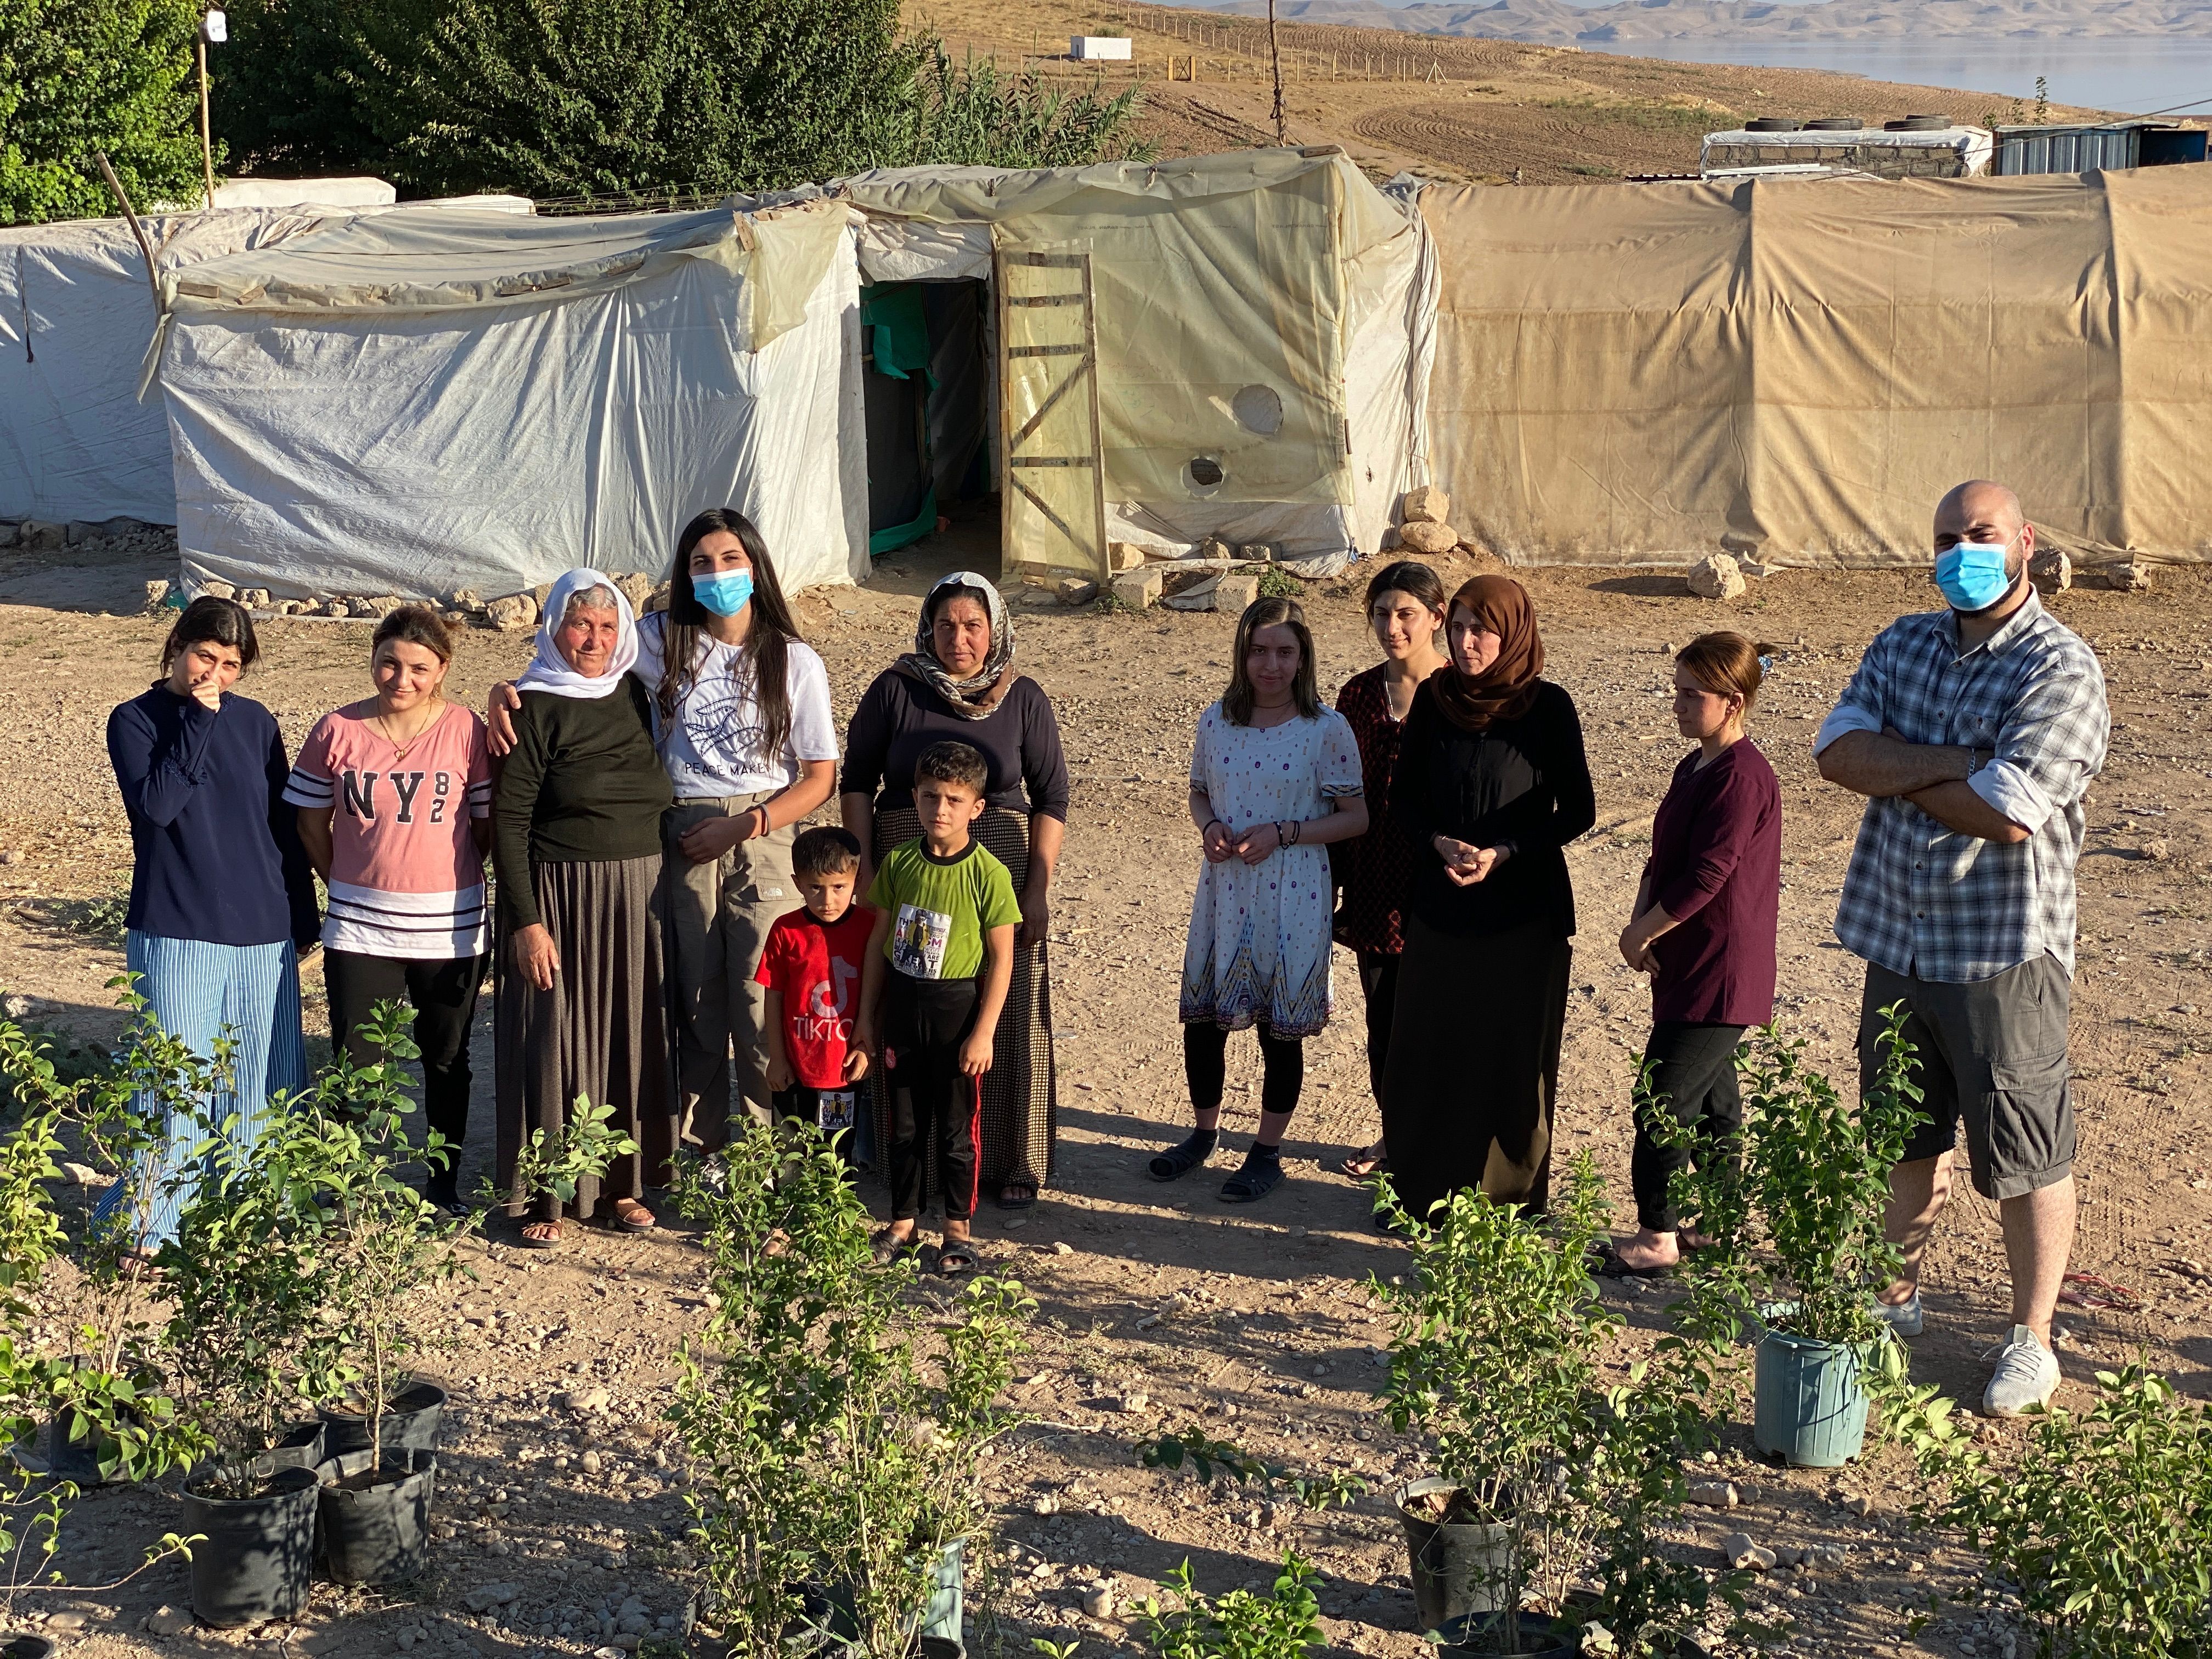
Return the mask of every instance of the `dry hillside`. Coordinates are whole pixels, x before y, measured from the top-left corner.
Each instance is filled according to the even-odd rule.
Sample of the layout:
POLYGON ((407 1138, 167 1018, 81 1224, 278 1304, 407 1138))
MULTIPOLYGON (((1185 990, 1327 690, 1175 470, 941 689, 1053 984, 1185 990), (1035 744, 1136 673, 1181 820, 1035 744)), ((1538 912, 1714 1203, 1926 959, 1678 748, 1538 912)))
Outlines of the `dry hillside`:
MULTIPOLYGON (((1695 171, 1702 134, 1752 116, 1857 115, 1872 122, 1911 112, 1942 112, 1973 123, 2028 118, 2009 100, 1985 93, 1900 85, 1816 71, 1675 63, 1509 41, 1415 36, 1389 30, 1301 24, 1282 27, 1288 138, 1294 143, 1338 143, 1379 176, 1409 168, 1443 182, 1570 184, 1638 173, 1695 171)), ((1134 64, 1104 70, 1109 86, 1141 80, 1147 97, 1142 131, 1169 157, 1272 142, 1266 23, 1226 15, 1103 0, 908 0, 908 21, 935 28, 959 52, 1039 61, 1048 73, 1087 77, 1094 71, 1064 60, 1072 33, 1127 34, 1133 40, 1134 64)), ((2052 106, 2054 118, 2094 113, 2052 106)))

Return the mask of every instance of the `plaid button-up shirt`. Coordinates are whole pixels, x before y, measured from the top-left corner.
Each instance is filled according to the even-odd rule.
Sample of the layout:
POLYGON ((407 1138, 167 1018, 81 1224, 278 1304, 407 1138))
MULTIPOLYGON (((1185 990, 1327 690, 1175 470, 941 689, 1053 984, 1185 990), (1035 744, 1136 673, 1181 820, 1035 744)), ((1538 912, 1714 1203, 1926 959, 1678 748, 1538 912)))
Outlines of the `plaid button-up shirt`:
POLYGON ((2026 841, 2007 845, 1953 831, 1904 798, 1869 799, 1834 921, 1838 938, 1857 955, 1895 972, 1948 983, 1984 980, 2049 951, 2072 972, 2076 919, 2075 867, 2084 836, 2084 795, 2105 760, 2110 721, 2101 669, 2087 643, 2049 615, 2034 594, 1984 643, 1961 656, 1954 615, 1948 610, 1904 617, 1876 636, 1815 740, 1816 754, 1848 732, 1894 730, 1908 741, 1995 751, 1967 782, 1995 810, 2031 833, 2026 841))

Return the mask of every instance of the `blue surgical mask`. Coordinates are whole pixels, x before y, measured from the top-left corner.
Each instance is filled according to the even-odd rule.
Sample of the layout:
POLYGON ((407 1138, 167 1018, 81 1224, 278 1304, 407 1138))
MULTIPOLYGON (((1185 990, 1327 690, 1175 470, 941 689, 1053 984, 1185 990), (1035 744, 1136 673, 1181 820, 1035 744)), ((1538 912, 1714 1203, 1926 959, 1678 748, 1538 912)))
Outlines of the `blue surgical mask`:
POLYGON ((2014 584, 2005 566, 2009 541, 2004 544, 1960 543, 1936 555, 1935 581, 1948 604, 1958 612, 1971 614, 1984 611, 2002 600, 2014 584))
POLYGON ((753 592, 753 578, 750 570, 721 571, 708 575, 694 575, 691 580, 694 594, 701 605, 714 614, 725 617, 734 617, 748 605, 753 592))

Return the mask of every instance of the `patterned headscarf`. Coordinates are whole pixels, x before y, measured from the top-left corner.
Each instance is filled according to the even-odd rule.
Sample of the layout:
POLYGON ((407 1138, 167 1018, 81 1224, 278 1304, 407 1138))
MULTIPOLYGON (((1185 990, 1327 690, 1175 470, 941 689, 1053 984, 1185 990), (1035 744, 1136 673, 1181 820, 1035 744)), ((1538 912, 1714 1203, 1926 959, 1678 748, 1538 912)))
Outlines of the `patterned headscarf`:
POLYGON ((921 607, 913 652, 899 657, 896 666, 933 688, 957 716, 980 720, 992 714, 1013 684, 1014 636, 1004 601, 996 586, 977 573, 956 570, 933 583, 921 607), (939 609, 957 593, 971 593, 985 608, 991 639, 980 672, 967 679, 956 679, 933 653, 933 621, 939 609))
POLYGON ((1492 574, 1472 578, 1452 596, 1451 611, 1465 607, 1486 630, 1497 634, 1502 641, 1496 659, 1479 675, 1465 674, 1449 660, 1428 681, 1441 710, 1455 725, 1471 732, 1485 731, 1496 720, 1518 718, 1534 703, 1536 685, 1546 662, 1543 646, 1526 589, 1509 577, 1492 574))

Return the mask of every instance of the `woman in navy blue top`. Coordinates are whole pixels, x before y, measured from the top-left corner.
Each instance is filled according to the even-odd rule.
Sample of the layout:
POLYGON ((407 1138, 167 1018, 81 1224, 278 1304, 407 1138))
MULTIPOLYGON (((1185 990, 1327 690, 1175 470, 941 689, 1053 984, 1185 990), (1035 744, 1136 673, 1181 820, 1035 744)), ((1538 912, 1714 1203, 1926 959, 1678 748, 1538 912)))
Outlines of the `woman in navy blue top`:
MULTIPOLYGON (((125 934, 127 965, 162 1030, 206 1058, 226 1031, 233 1042, 228 1089, 205 1104, 212 1123, 238 1114, 240 1138, 251 1145, 270 1095, 300 1091, 308 1081, 301 1024, 297 957, 320 933, 312 869, 297 835, 295 813, 281 798, 290 769, 276 720, 263 705, 227 690, 258 654, 251 618, 233 601, 204 596, 189 605, 164 645, 162 681, 110 714, 108 750, 131 827, 135 859, 125 934)), ((198 1127, 172 1115, 167 1148, 131 1182, 117 1182, 110 1202, 133 1202, 132 1226, 148 1254, 174 1236, 179 1196, 167 1178, 189 1158, 198 1127)))

